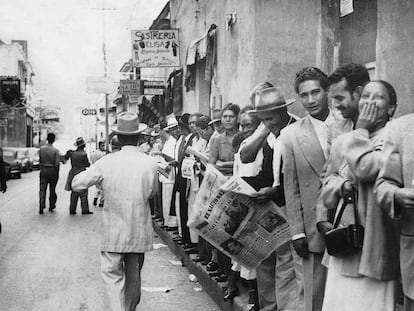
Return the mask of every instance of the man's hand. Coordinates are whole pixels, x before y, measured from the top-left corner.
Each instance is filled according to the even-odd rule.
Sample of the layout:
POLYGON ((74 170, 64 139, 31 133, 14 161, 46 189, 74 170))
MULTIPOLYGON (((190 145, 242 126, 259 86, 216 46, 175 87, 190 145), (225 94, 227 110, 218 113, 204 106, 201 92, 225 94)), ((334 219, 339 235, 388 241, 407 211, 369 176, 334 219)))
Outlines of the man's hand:
POLYGON ((414 189, 408 188, 400 188, 395 191, 394 196, 395 203, 401 207, 408 208, 414 208, 414 189))
POLYGON ((373 102, 369 103, 366 103, 363 107, 361 112, 360 112, 358 120, 355 127, 356 129, 361 128, 368 130, 370 132, 374 130, 376 125, 378 122, 377 118, 378 110, 377 105, 373 102))
POLYGON ((293 240, 293 246, 298 255, 303 258, 307 258, 308 256, 309 251, 308 248, 308 242, 306 236, 305 238, 301 238, 296 240, 293 240))
POLYGON ((350 200, 348 199, 352 198, 353 192, 352 183, 348 180, 342 184, 341 191, 341 195, 344 200, 350 200))
POLYGON ((178 167, 179 163, 178 161, 174 160, 172 161, 171 161, 168 163, 169 165, 174 167, 178 167))
POLYGON ((263 204, 272 199, 273 196, 276 190, 276 187, 266 187, 261 189, 260 189, 256 197, 254 197, 254 200, 260 204, 263 204))

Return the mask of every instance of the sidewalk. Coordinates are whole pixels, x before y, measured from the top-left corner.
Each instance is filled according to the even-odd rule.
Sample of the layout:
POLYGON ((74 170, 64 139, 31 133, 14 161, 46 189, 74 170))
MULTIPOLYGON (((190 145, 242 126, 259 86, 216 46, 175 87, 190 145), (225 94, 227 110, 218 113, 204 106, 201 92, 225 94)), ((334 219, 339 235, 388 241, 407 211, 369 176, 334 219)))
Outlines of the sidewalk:
POLYGON ((248 296, 246 288, 240 286, 240 296, 236 296, 233 301, 224 301, 223 297, 227 286, 227 282, 215 282, 205 269, 207 268, 199 263, 195 263, 192 259, 196 257, 196 255, 190 255, 186 254, 182 246, 173 241, 174 233, 170 231, 166 231, 161 228, 162 222, 158 220, 153 220, 153 228, 158 235, 176 256, 180 258, 184 266, 188 269, 190 273, 194 274, 203 288, 223 311, 249 311, 247 306, 248 296))

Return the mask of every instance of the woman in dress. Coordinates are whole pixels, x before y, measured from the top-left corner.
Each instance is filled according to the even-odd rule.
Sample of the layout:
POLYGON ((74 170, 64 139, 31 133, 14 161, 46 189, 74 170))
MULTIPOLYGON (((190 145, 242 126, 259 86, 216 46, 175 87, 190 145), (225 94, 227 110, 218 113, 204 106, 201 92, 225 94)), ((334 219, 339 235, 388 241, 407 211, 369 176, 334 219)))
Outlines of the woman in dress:
MULTIPOLYGON (((235 151, 232 144, 233 140, 240 132, 238 128, 238 118, 240 110, 240 106, 230 103, 223 108, 221 118, 221 122, 224 128, 224 132, 216 136, 212 136, 210 139, 210 147, 208 163, 213 165, 222 173, 227 176, 231 176, 233 173, 233 167, 235 151)), ((212 257, 207 266, 207 271, 214 272, 211 274, 216 276, 215 280, 219 282, 227 281, 227 275, 230 274, 230 269, 231 263, 230 259, 216 249, 211 249, 212 257)))
MULTIPOLYGON (((379 311, 392 311, 395 307, 395 287, 398 274, 398 237, 396 225, 377 204, 373 191, 375 182, 379 171, 382 165, 382 152, 384 140, 385 125, 393 115, 397 104, 397 98, 394 88, 388 83, 381 80, 369 82, 363 87, 359 104, 359 118, 352 132, 344 134, 333 142, 330 158, 327 163, 327 174, 322 187, 321 194, 325 207, 329 209, 336 209, 341 198, 345 199, 351 196, 354 188, 357 194, 356 206, 360 222, 365 232, 362 249, 351 254, 342 256, 329 256, 327 281, 323 306, 323 311, 345 311, 349 310, 356 311, 374 310, 379 311)), ((353 209, 348 206, 343 215, 339 224, 345 226, 354 223, 354 216, 353 209)))

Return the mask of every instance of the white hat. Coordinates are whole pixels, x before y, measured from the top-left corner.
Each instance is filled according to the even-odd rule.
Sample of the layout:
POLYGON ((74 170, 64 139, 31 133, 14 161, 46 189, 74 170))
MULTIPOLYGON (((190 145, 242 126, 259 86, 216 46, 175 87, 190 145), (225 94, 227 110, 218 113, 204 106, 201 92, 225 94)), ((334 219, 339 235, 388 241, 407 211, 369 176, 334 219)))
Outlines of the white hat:
POLYGON ((118 115, 118 124, 111 128, 115 133, 123 135, 136 135, 144 131, 147 127, 147 125, 143 123, 140 123, 138 119, 138 115, 136 113, 128 112, 123 112, 118 115))
POLYGON ((173 128, 177 126, 178 126, 178 122, 175 116, 174 115, 170 115, 170 116, 167 121, 167 127, 166 125, 165 130, 168 130, 173 128))

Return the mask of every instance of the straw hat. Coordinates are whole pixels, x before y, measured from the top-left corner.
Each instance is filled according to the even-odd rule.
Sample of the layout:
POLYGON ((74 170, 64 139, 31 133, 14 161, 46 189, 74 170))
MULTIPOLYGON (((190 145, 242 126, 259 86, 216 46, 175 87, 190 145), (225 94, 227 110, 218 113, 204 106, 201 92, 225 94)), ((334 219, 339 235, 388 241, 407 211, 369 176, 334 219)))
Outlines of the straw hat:
POLYGON ((167 127, 166 125, 165 130, 169 130, 173 128, 178 126, 178 122, 174 115, 173 115, 169 117, 167 121, 167 127))
POLYGON ((257 113, 262 112, 266 112, 286 107, 294 103, 295 101, 294 99, 290 99, 286 100, 285 99, 282 92, 280 87, 269 87, 256 92, 255 110, 252 110, 257 113))
POLYGON ((118 114, 118 121, 117 125, 116 125, 111 128, 113 132, 123 135, 135 135, 139 134, 144 131, 147 127, 147 125, 139 122, 138 117, 136 113, 128 112, 121 112, 123 113, 118 114))

